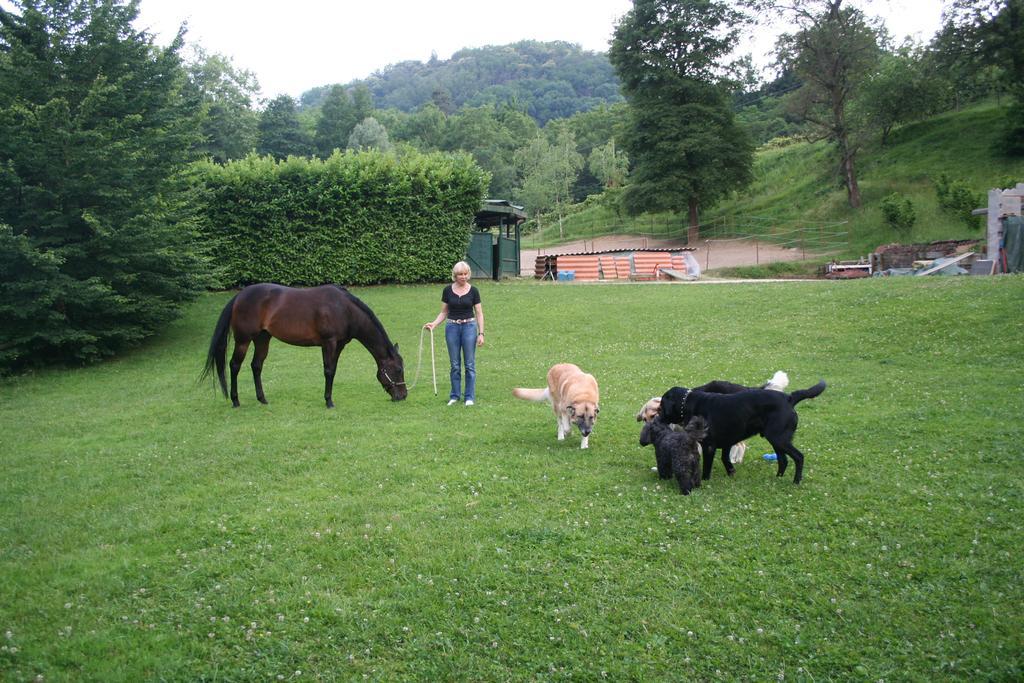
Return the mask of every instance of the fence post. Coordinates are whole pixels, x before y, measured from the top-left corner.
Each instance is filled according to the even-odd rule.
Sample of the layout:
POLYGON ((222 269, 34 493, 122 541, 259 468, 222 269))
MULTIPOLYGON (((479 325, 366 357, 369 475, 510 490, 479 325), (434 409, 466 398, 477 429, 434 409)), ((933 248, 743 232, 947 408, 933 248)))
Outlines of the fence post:
POLYGON ((1001 224, 999 217, 1002 194, 1002 189, 990 189, 988 193, 987 222, 986 234, 987 238, 987 258, 993 260, 996 265, 994 272, 998 273, 1003 272, 1002 261, 999 251, 1001 224))

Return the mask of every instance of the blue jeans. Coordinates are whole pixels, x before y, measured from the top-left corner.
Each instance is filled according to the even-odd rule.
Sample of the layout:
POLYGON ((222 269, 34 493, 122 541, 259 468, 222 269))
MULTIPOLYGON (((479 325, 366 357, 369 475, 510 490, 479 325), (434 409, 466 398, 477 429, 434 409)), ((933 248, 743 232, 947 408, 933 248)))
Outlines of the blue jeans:
POLYGON ((464 362, 466 375, 464 399, 475 401, 475 382, 476 378, 475 359, 477 332, 477 323, 474 321, 461 324, 447 323, 445 329, 445 336, 450 362, 450 378, 451 386, 450 399, 458 400, 460 396, 461 374, 461 366, 464 362))

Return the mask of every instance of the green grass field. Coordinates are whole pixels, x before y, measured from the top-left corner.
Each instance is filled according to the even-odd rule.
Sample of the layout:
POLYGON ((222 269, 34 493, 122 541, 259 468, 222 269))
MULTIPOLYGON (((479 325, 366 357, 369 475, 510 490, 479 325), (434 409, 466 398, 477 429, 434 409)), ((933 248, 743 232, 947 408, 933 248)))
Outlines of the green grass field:
MULTIPOLYGON (((1024 277, 907 278, 754 284, 602 285, 481 282, 489 344, 479 354, 478 406, 448 406, 443 335, 437 334, 440 395, 432 393, 428 343, 418 384, 404 403, 392 403, 374 379, 372 358, 355 342, 343 352, 334 394, 337 409, 323 408, 320 352, 274 343, 263 375, 270 406, 256 403, 247 365, 241 374, 241 409, 196 381, 224 294, 207 294, 163 337, 121 359, 85 369, 40 372, 0 382, 0 679, 13 681, 484 680, 1019 680, 1024 673, 1024 564, 1020 561, 1024 500, 1024 353, 1024 277), (768 444, 756 437, 732 480, 717 462, 712 479, 687 498, 652 472, 653 450, 639 447, 635 413, 646 399, 674 385, 695 385, 716 378, 759 384, 780 368, 790 373, 792 390, 828 380, 824 395, 801 404, 797 444, 808 458, 799 488, 761 458, 768 444), (541 386, 549 364, 574 361, 601 381, 602 411, 586 452, 576 436, 559 443, 549 408, 512 398, 513 386, 541 386)), ((354 289, 375 310, 404 352, 410 382, 416 370, 420 326, 438 312, 440 285, 354 289)))

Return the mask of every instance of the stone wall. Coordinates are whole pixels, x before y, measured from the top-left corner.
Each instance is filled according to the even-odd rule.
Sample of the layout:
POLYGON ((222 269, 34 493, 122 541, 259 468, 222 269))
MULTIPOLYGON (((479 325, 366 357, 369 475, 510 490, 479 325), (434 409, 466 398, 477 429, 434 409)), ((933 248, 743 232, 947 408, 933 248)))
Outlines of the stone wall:
POLYGON ((978 244, 979 240, 945 240, 928 243, 918 244, 889 244, 878 247, 872 254, 872 262, 875 271, 885 270, 891 268, 911 268, 914 261, 923 260, 931 260, 960 254, 972 249, 978 244))

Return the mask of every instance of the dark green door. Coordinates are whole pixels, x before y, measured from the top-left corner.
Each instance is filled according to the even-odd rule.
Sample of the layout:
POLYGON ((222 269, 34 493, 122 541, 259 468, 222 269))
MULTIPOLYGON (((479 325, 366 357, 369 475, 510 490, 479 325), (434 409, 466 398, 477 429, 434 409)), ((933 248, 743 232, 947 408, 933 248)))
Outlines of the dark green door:
POLYGON ((471 268, 473 277, 481 277, 492 278, 494 274, 494 260, 491 233, 474 232, 471 236, 471 240, 467 256, 467 261, 471 268))

